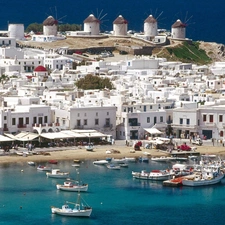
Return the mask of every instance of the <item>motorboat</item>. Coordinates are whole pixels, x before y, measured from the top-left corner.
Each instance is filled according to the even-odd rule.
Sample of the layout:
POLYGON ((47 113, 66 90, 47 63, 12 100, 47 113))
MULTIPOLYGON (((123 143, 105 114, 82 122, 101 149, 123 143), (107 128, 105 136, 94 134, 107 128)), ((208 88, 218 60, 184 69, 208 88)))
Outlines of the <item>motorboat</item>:
POLYGON ((67 191, 71 191, 76 192, 74 191, 86 192, 88 189, 88 184, 80 184, 80 182, 78 181, 73 181, 75 182, 69 181, 65 181, 64 184, 57 184, 56 186, 58 190, 67 191))
POLYGON ((62 172, 58 169, 52 169, 51 172, 46 172, 46 176, 50 178, 63 178, 61 179, 65 178, 69 178, 69 172, 62 172))
POLYGON ((159 157, 153 157, 152 156, 151 161, 160 162, 167 162, 172 160, 176 160, 175 159, 174 157, 166 156, 161 156, 159 157))
POLYGON ((26 162, 29 164, 27 165, 34 166, 35 166, 35 162, 31 161, 26 162))
POLYGON ((221 172, 219 166, 207 166, 209 167, 202 168, 201 172, 196 173, 190 176, 187 176, 185 180, 184 178, 181 183, 185 186, 206 186, 216 184, 220 182, 224 177, 224 173, 221 172))
POLYGON ((66 204, 65 204, 61 206, 63 207, 59 208, 52 206, 51 209, 52 214, 56 214, 64 216, 77 217, 90 217, 91 213, 92 213, 92 209, 91 207, 87 205, 82 202, 81 201, 81 197, 79 192, 78 195, 77 202, 68 202, 67 200, 66 204), (73 206, 75 207, 70 207, 69 204, 75 205, 73 206))
POLYGON ((172 171, 168 170, 152 170, 151 172, 147 172, 144 170, 140 171, 142 172, 132 172, 132 176, 137 179, 152 180, 164 181, 167 180, 171 179, 174 175, 174 173, 172 171))
POLYGON ((128 167, 128 164, 126 163, 120 163, 119 166, 122 167, 128 167))
POLYGON ((108 161, 106 160, 97 160, 92 162, 94 163, 92 164, 97 165, 103 165, 108 164, 108 161))
POLYGON ((38 165, 37 170, 40 171, 51 171, 51 167, 40 165, 38 165))
POLYGON ((134 157, 125 157, 125 161, 128 162, 136 162, 138 160, 134 157))
POLYGON ((120 169, 120 165, 110 164, 106 166, 108 167, 106 168, 114 170, 119 170, 120 169))
POLYGON ((139 161, 141 162, 145 162, 148 163, 149 162, 149 158, 147 157, 139 157, 139 161))
POLYGON ((121 163, 125 163, 126 162, 125 158, 118 159, 114 158, 112 158, 111 161, 113 163, 119 163, 117 164, 121 163))

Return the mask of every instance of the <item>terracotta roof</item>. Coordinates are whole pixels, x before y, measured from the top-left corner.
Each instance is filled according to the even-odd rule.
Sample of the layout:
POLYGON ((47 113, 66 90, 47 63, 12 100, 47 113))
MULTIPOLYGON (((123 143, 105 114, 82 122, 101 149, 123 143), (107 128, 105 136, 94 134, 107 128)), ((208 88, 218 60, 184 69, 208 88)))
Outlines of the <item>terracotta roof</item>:
POLYGON ((113 22, 113 24, 126 24, 129 22, 123 18, 123 15, 122 17, 121 15, 117 17, 113 22))
POLYGON ((151 14, 150 16, 146 18, 144 22, 147 23, 157 23, 157 21, 151 14))
POLYGON ((43 65, 42 67, 41 65, 37 67, 33 70, 36 72, 47 72, 47 70, 43 65))
POLYGON ((172 25, 172 28, 181 28, 184 27, 182 28, 186 27, 186 24, 182 23, 179 19, 172 25))
POLYGON ((97 22, 99 23, 100 21, 92 14, 90 14, 84 21, 84 23, 97 22))
POLYGON ((43 25, 46 26, 51 26, 59 24, 58 23, 58 21, 53 18, 55 17, 49 16, 45 21, 44 19, 43 25))

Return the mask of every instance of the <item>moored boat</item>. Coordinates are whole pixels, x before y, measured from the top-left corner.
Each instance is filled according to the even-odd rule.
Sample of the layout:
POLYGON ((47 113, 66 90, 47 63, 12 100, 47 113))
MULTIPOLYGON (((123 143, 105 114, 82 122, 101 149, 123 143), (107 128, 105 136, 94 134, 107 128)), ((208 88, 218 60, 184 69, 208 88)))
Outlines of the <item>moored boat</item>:
POLYGON ((51 171, 51 167, 43 166, 44 165, 39 165, 37 168, 38 171, 51 171))
POLYGON ((51 164, 57 164, 59 162, 56 160, 49 160, 48 162, 51 164))
POLYGON ((58 190, 68 191, 75 192, 75 191, 86 192, 88 189, 88 184, 80 184, 80 182, 78 181, 73 182, 71 181, 67 181, 65 182, 63 183, 65 184, 57 184, 56 187, 58 190))
POLYGON ((35 162, 31 161, 26 162, 29 164, 27 165, 34 166, 35 166, 35 162))
POLYGON ((108 167, 106 168, 114 170, 119 170, 120 169, 120 165, 110 164, 106 166, 108 167))
POLYGON ((106 160, 97 160, 92 162, 94 163, 92 164, 97 165, 103 165, 108 164, 108 161, 106 160))
POLYGON ((46 176, 50 178, 68 178, 69 176, 69 172, 62 172, 58 169, 52 169, 51 172, 46 172, 46 176))
POLYGON ((80 192, 79 194, 78 192, 78 196, 77 201, 76 203, 67 201, 66 204, 62 205, 62 208, 59 208, 52 206, 51 209, 52 214, 56 214, 64 216, 79 217, 90 217, 90 216, 92 212, 92 208, 89 206, 81 202, 80 192), (69 205, 69 204, 73 204, 74 206, 72 209, 69 205))

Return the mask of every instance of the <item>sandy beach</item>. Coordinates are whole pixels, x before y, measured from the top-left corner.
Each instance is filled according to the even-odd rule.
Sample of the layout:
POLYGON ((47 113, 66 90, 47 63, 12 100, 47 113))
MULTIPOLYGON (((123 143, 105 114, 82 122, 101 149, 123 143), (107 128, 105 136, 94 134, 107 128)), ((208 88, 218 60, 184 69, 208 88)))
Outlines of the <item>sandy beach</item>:
MULTIPOLYGON (((6 154, 0 156, 0 164, 9 163, 18 163, 31 161, 38 162, 46 162, 50 160, 70 160, 72 161, 76 159, 83 160, 93 160, 104 159, 107 157, 115 158, 132 157, 136 157, 145 156, 147 152, 150 157, 162 156, 169 155, 169 153, 162 152, 157 149, 146 149, 142 147, 140 151, 132 152, 133 148, 120 144, 118 145, 105 145, 103 146, 99 145, 94 147, 96 148, 92 151, 86 151, 85 146, 79 147, 55 148, 35 149, 34 152, 38 154, 29 155, 26 157, 15 154, 6 154), (107 149, 108 150, 118 151, 119 153, 106 154, 107 149)), ((205 145, 201 146, 197 146, 197 152, 200 152, 200 154, 211 154, 220 155, 223 159, 225 156, 225 147, 221 146, 216 146, 205 145)))

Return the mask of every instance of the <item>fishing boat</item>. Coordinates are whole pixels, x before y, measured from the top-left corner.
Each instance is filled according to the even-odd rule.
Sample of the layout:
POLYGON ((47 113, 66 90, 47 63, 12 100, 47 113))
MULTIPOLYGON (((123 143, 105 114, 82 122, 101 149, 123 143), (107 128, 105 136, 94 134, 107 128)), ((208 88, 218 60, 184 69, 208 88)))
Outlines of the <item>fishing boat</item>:
POLYGON ((92 208, 85 203, 86 202, 81 202, 81 199, 80 192, 78 192, 78 196, 77 201, 76 203, 67 201, 66 204, 65 204, 61 206, 63 207, 59 208, 52 206, 51 209, 52 214, 56 214, 64 216, 77 217, 90 217, 90 216, 92 212, 92 208), (70 207, 69 204, 75 205, 73 206, 75 207, 70 207))
POLYGON ((51 172, 46 172, 46 176, 49 178, 68 178, 69 176, 69 172, 62 172, 58 169, 52 169, 51 172))
POLYGON ((200 173, 196 173, 190 176, 187 176, 185 180, 184 178, 181 183, 185 186, 206 186, 216 184, 220 182, 224 177, 224 173, 221 172, 219 166, 209 166, 205 168, 202 168, 202 170, 200 173))
POLYGON ((153 180, 164 181, 170 179, 174 176, 174 173, 172 171, 168 170, 152 170, 150 173, 145 171, 145 170, 140 171, 142 172, 132 172, 132 174, 133 178, 140 179, 149 180, 153 180))
POLYGON ((65 184, 57 184, 56 187, 58 190, 66 191, 77 192, 75 191, 86 192, 88 189, 88 184, 80 184, 80 182, 78 181, 73 181, 75 182, 70 181, 66 181, 66 182, 63 183, 65 184))
POLYGON ((40 165, 37 167, 38 172, 39 171, 51 171, 51 167, 40 165))
POLYGON ((75 191, 86 192, 88 189, 88 184, 85 184, 80 181, 80 174, 78 168, 77 170, 77 176, 76 180, 74 180, 68 179, 68 180, 63 183, 65 184, 57 184, 56 186, 58 190, 69 191, 75 191))

